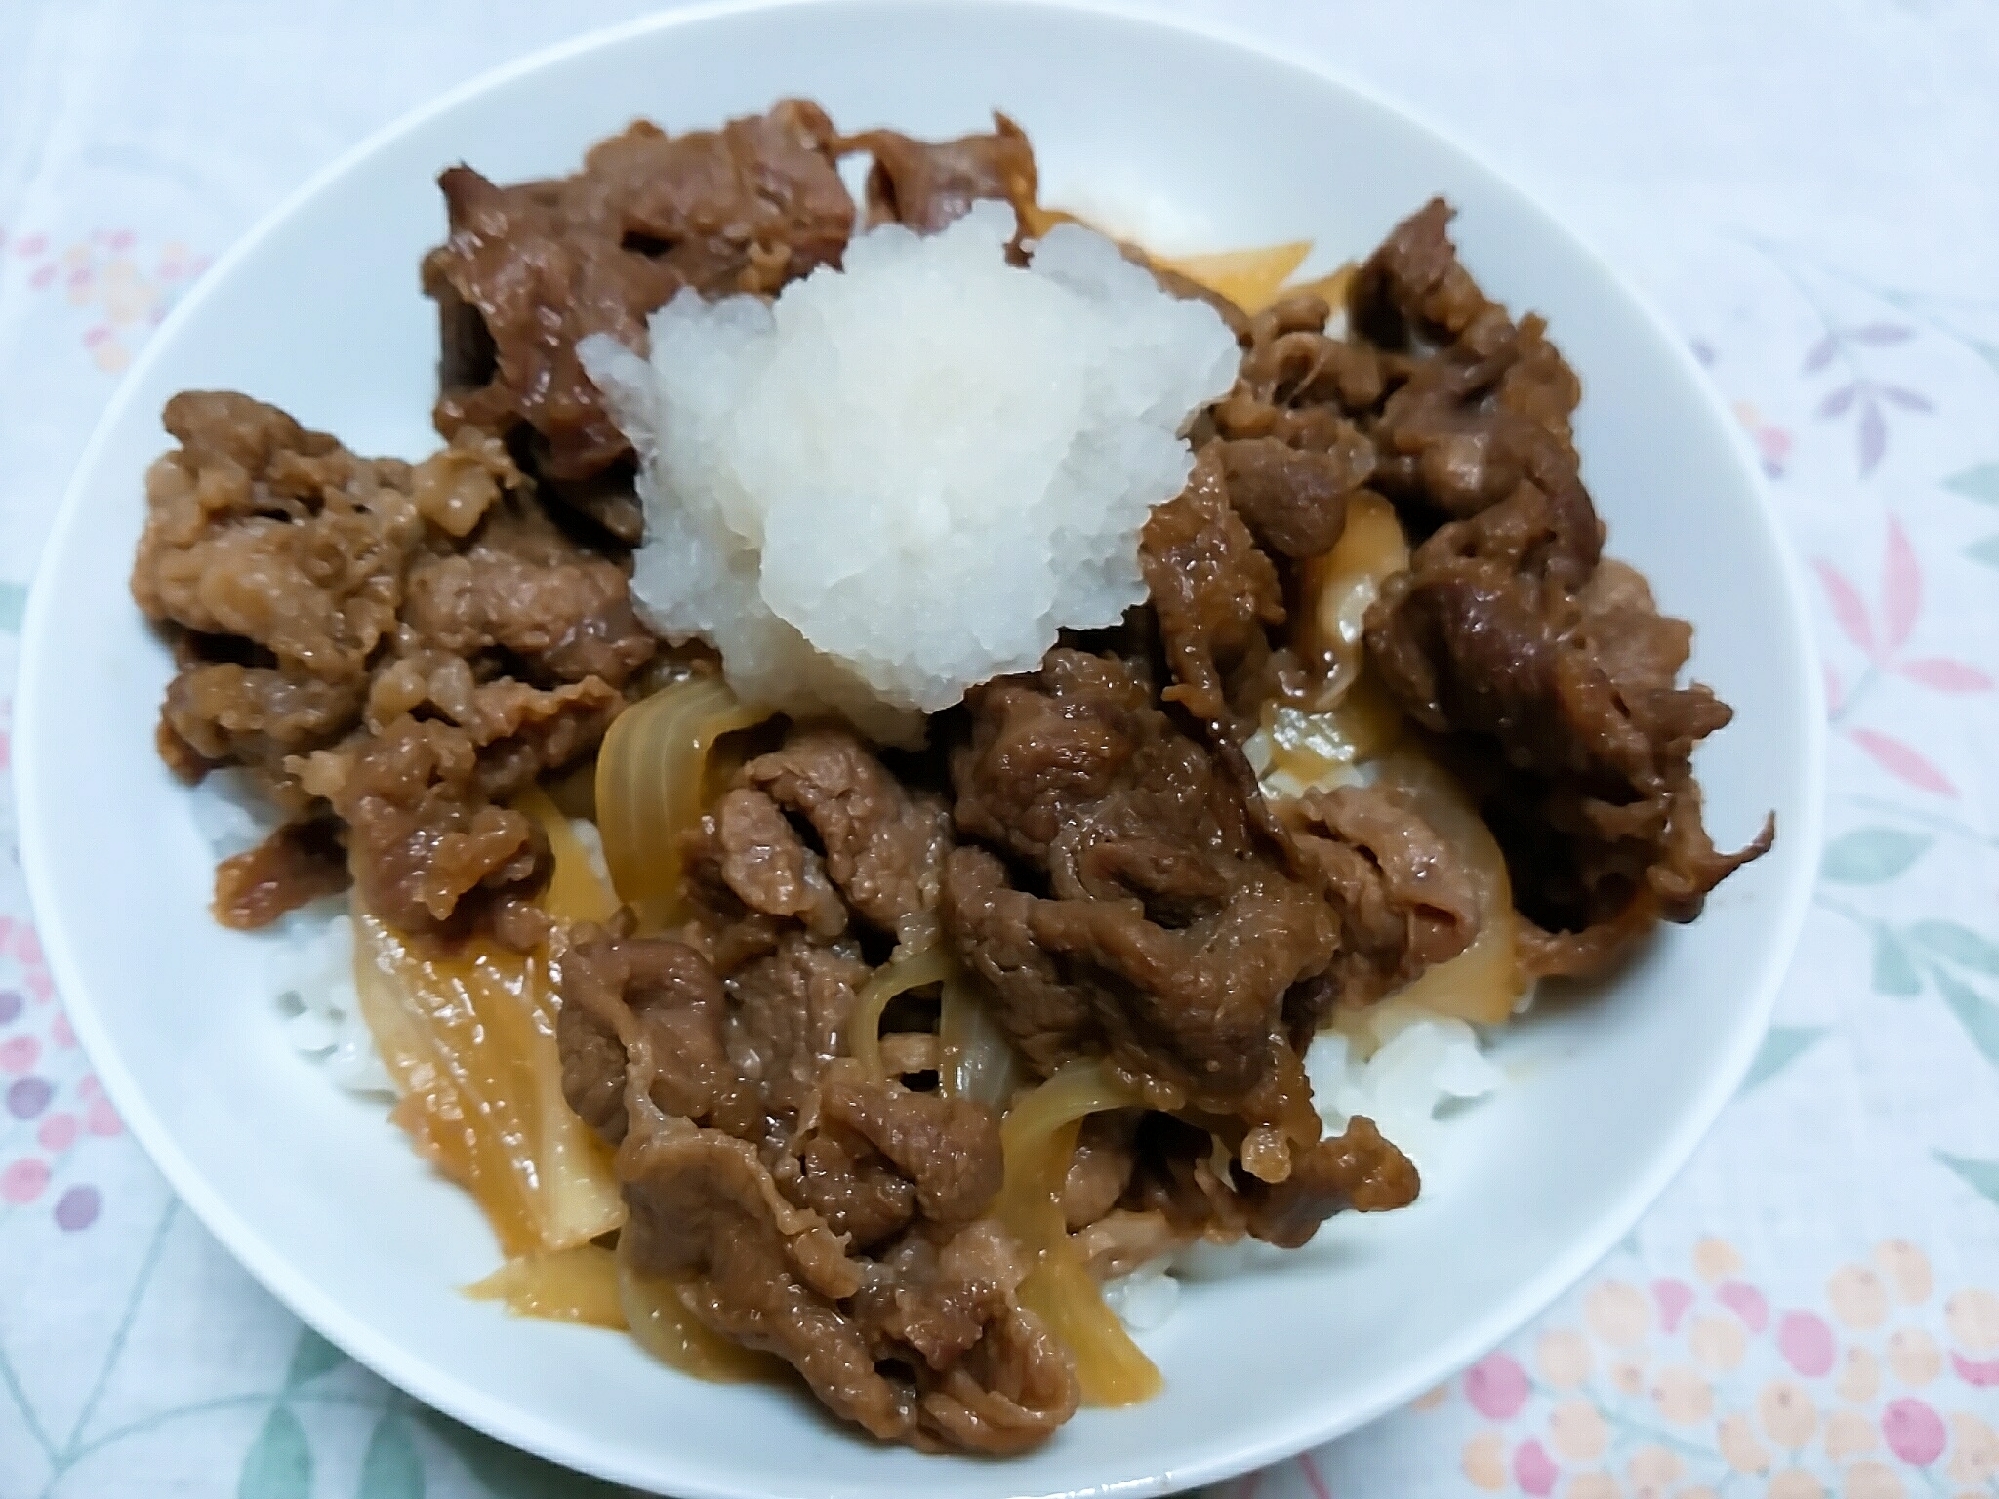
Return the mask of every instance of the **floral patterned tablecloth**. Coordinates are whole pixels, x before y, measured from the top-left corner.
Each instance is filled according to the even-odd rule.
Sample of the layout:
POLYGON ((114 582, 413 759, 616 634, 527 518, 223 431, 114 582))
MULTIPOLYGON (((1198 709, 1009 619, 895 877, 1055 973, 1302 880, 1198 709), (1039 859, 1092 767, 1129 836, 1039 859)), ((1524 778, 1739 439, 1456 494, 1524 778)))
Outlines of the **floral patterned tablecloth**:
MULTIPOLYGON (((1979 0, 1686 0, 1672 7, 1604 7, 1585 0, 1405 0, 1393 7, 1269 0, 1180 2, 1328 61, 1473 140, 1626 268, 1677 324, 1752 437, 1794 543, 1811 564, 1832 724, 1830 831, 1814 913, 1754 1075, 1689 1170, 1626 1243, 1535 1326, 1407 1410, 1296 1462, 1225 1487, 1232 1499, 1477 1494, 1885 1499, 1999 1494, 1999 588, 1999 11, 1979 0)), ((267 7, 252 0, 9 0, 0 6, 0 769, 26 584, 64 481, 121 369, 209 258, 338 149, 463 76, 643 4, 333 0, 267 7)), ((427 1412, 353 1366, 269 1299, 175 1202, 99 1092, 44 968, 19 871, 9 786, 0 785, 0 1499, 240 1495, 240 1499, 400 1499, 600 1493, 427 1412)))

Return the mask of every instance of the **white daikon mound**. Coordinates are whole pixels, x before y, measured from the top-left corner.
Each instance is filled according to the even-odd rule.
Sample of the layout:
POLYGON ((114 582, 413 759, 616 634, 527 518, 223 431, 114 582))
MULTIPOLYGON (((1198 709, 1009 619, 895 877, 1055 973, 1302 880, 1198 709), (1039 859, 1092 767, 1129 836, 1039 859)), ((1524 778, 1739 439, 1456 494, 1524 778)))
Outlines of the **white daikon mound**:
POLYGON ((647 534, 637 556, 632 592, 652 627, 675 642, 698 637, 719 649, 729 683, 744 700, 796 713, 835 710, 880 740, 919 741, 922 714, 952 706, 970 685, 1036 665, 1061 628, 1105 628, 1145 597, 1137 541, 1152 508, 1181 491, 1193 465, 1183 426, 1234 382, 1239 348, 1219 316, 1203 302, 1172 298, 1100 234, 1068 224, 1050 230, 1024 269, 1004 259, 1015 221, 1008 207, 987 202, 929 238, 890 225, 854 238, 841 271, 822 267, 770 303, 743 296, 709 303, 686 291, 650 319, 650 362, 599 335, 580 346, 584 362, 640 456, 647 534))

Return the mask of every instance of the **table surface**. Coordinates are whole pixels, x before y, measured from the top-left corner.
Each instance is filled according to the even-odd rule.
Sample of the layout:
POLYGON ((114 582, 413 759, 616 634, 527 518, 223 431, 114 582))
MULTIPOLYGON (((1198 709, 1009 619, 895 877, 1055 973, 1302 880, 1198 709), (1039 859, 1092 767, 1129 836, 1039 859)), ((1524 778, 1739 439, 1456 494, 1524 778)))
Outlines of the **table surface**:
MULTIPOLYGON (((1810 923, 1756 1071, 1692 1165, 1633 1236, 1546 1317, 1468 1372, 1362 1433, 1226 1489, 1234 1499, 1340 1495, 1851 1496, 1999 1494, 1999 696, 1999 168, 1999 9, 1973 0, 1686 0, 1672 7, 1602 6, 1586 0, 1408 0, 1389 6, 1193 0, 1178 7, 1280 38, 1455 130, 1621 265, 1683 334, 1755 443, 1792 541, 1808 561, 1831 708, 1829 839, 1810 923)), ((466 76, 575 32, 652 8, 637 0, 580 3, 194 0, 9 0, 0 6, 0 768, 4 768, 24 589, 65 480, 120 372, 183 287, 294 185, 353 141, 466 76)), ((449 1424, 350 1364, 267 1297, 182 1209, 119 1124, 70 1035, 40 955, 19 869, 10 783, 0 784, 0 1495, 361 1499, 585 1494, 602 1491, 449 1424)))

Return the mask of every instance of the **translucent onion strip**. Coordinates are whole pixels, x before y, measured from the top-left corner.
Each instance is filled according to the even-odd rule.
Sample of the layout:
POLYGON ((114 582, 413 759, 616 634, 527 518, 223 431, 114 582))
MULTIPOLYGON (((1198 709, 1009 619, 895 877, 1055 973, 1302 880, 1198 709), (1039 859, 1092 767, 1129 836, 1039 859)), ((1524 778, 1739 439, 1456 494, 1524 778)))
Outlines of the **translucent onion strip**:
POLYGON ((633 907, 643 930, 659 930, 674 921, 680 901, 680 836, 697 824, 705 801, 708 757, 720 736, 755 725, 770 716, 767 711, 744 706, 720 679, 697 676, 669 685, 619 714, 606 734, 597 763, 596 806, 605 859, 618 894, 633 907))
POLYGON ((548 793, 536 785, 517 795, 511 806, 534 819, 541 826, 550 843, 554 866, 551 881, 540 902, 550 915, 561 921, 606 921, 618 908, 620 901, 583 839, 587 834, 561 812, 548 793))
POLYGON ((1267 247, 1174 257, 1153 256, 1154 263, 1178 273, 1226 298, 1247 313, 1260 311, 1286 292, 1285 283, 1309 255, 1313 247, 1311 240, 1299 240, 1267 247))
POLYGON ((362 912, 355 917, 355 974, 360 1006, 400 1096, 392 1117, 407 1130, 420 1153, 474 1195, 509 1257, 566 1248, 592 1239, 621 1225, 626 1214, 612 1173, 610 1153, 563 1100, 554 1026, 554 986, 547 962, 478 942, 450 958, 425 958, 380 919, 362 912))
POLYGON ((945 981, 956 973, 956 959, 949 948, 940 942, 912 951, 900 949, 882 966, 859 992, 853 1013, 847 1047, 849 1055, 859 1061, 871 1077, 885 1076, 880 1037, 880 1023, 887 1005, 899 994, 945 981))
POLYGON ((501 1301, 514 1315, 624 1330, 627 1322, 621 1297, 615 1253, 592 1242, 570 1248, 509 1259, 498 1271, 465 1290, 472 1299, 501 1301))
POLYGON ((681 1300, 675 1280, 644 1275, 631 1264, 625 1238, 615 1256, 617 1288, 624 1319, 633 1337, 652 1355, 672 1367, 699 1378, 715 1382, 736 1383, 779 1378, 788 1372, 786 1364, 772 1356, 748 1349, 716 1333, 700 1322, 681 1300))
POLYGON ((1018 1053, 989 1012, 973 979, 960 968, 943 982, 938 1035, 944 1056, 939 1088, 948 1095, 983 1103, 1002 1114, 1027 1076, 1018 1053))
POLYGON ((1324 276, 1308 282, 1299 283, 1283 288, 1282 295, 1286 297, 1307 294, 1320 296, 1336 314, 1344 308, 1353 277, 1358 269, 1358 263, 1349 261, 1324 276))
MULTIPOLYGON (((1312 240, 1298 240, 1263 247, 1173 256, 1141 251, 1153 264, 1173 271, 1222 296, 1247 313, 1256 313, 1284 296, 1307 293, 1320 295, 1334 308, 1341 306, 1356 265, 1348 262, 1321 278, 1299 284, 1286 284, 1314 249, 1312 240)), ((1023 227, 1028 236, 1036 239, 1058 224, 1075 223, 1098 228, 1075 214, 1059 209, 1031 204, 1023 213, 1023 227)))
POLYGON ((1140 1104, 1136 1090, 1115 1080, 1099 1061, 1077 1060, 1065 1066, 1023 1098, 1007 1114, 1000 1125, 1006 1171, 995 1214, 1020 1243, 1038 1254, 1037 1262, 1019 1289, 1020 1303, 1040 1316, 1053 1335, 1074 1353, 1082 1399, 1090 1405, 1119 1406, 1147 1400, 1163 1387, 1158 1369, 1132 1341, 1109 1306, 1068 1233, 1060 1196, 1066 1181, 1082 1119, 1092 1113, 1140 1104))
POLYGON ((1323 703, 1330 707, 1359 680, 1364 652, 1362 639, 1364 616, 1387 578, 1408 568, 1409 550, 1404 530, 1391 504, 1371 492, 1363 491, 1349 498, 1344 529, 1332 549, 1302 564, 1302 593, 1306 602, 1292 641, 1301 656, 1324 672, 1323 703))

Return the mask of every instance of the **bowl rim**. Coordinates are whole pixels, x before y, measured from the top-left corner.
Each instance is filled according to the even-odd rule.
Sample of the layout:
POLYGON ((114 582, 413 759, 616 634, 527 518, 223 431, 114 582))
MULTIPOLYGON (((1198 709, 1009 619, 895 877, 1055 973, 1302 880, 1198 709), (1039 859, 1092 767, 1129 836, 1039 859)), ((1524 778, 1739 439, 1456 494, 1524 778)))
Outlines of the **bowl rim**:
MULTIPOLYGON (((403 137, 484 93, 572 58, 661 33, 748 13, 842 7, 853 0, 702 0, 584 32, 480 72, 381 126, 312 174, 238 237, 169 313, 111 395, 71 473, 37 562, 19 637, 13 770, 22 872, 44 953, 66 1012, 111 1102, 177 1196, 238 1263, 292 1314, 384 1380, 473 1429, 573 1470, 644 1489, 659 1480, 605 1460, 565 1427, 513 1406, 497 1407, 485 1392, 376 1331, 295 1271, 192 1164, 149 1104, 92 1002, 54 894, 45 852, 56 835, 40 805, 24 793, 38 781, 40 754, 34 707, 56 658, 46 643, 58 541, 76 525, 101 456, 146 376, 234 269, 313 198, 403 137)), ((1807 850, 1789 887, 1774 892, 1760 962, 1742 986, 1754 1016, 1643 1171, 1634 1175, 1595 1222, 1523 1284, 1399 1379, 1378 1381, 1372 1395, 1327 1421, 1308 1402, 1253 1440, 1220 1444, 1184 1465, 1134 1483, 1048 1491, 1044 1499, 1189 1491, 1296 1455, 1371 1422, 1477 1360, 1541 1314, 1627 1236, 1687 1164, 1753 1065, 1808 914, 1824 814, 1827 733, 1823 682, 1801 559, 1785 534, 1750 442, 1680 335, 1651 302, 1584 237, 1454 131, 1323 58, 1287 55, 1269 35, 1222 20, 1161 12, 1140 0, 970 0, 979 8, 1085 16, 1186 35, 1297 71, 1384 112, 1482 171, 1573 247, 1640 317, 1693 384, 1746 481, 1781 579, 1782 601, 1805 677, 1800 814, 1782 835, 1807 850)), ((687 1477, 672 1479, 678 1499, 761 1499, 745 1488, 687 1477)), ((875 0, 915 8, 927 0, 875 0)))

